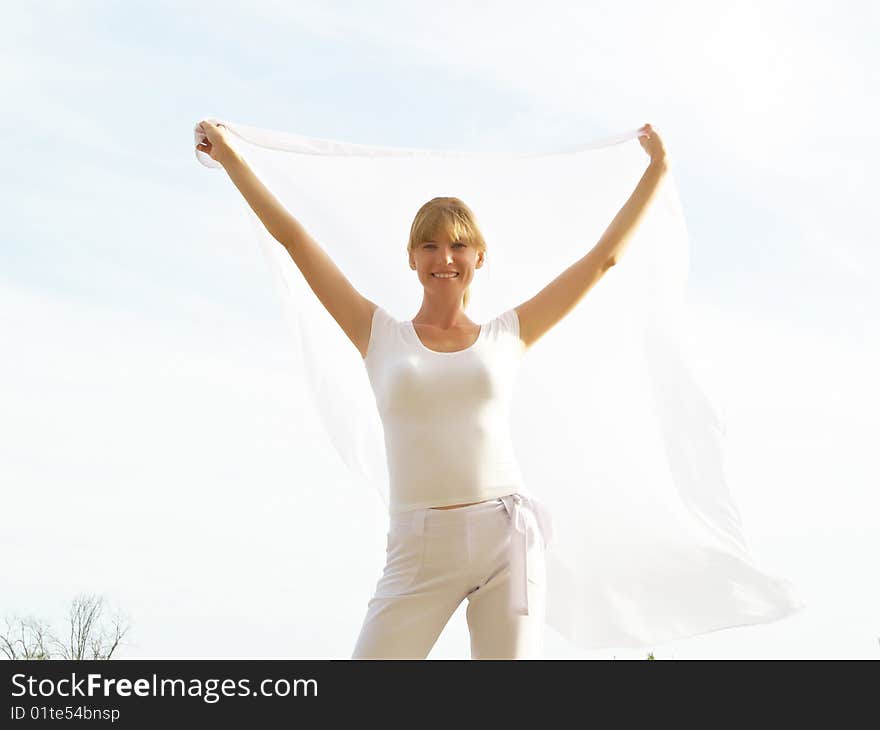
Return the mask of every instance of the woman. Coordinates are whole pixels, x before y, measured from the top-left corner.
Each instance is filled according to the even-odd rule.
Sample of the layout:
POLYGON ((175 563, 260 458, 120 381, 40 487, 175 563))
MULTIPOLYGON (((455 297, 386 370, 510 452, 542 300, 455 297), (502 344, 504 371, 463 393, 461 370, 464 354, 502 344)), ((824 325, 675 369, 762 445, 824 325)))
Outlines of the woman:
POLYGON ((660 138, 648 124, 641 129, 640 142, 651 161, 636 189, 593 249, 528 301, 479 326, 465 315, 470 284, 485 261, 486 245, 472 211, 458 198, 435 198, 420 208, 412 224, 408 246, 409 264, 423 286, 423 304, 412 320, 401 322, 357 292, 327 254, 261 182, 230 144, 227 130, 206 120, 199 124, 207 139, 197 147, 221 164, 271 235, 283 245, 318 298, 360 352, 369 376, 384 427, 391 496, 386 565, 370 603, 352 658, 426 658, 446 623, 465 597, 473 658, 533 658, 542 655, 545 597, 544 552, 553 535, 547 509, 527 491, 515 460, 507 424, 516 365, 529 347, 565 316, 620 257, 628 237, 653 198, 666 169, 666 155, 660 138))

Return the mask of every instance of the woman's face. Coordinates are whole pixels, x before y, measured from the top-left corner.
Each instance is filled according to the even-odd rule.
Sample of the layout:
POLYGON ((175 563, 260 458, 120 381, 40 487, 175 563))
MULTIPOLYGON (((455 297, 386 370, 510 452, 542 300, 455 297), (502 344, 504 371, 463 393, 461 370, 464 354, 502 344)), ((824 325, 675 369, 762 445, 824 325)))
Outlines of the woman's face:
POLYGON ((420 281, 427 291, 442 295, 445 291, 459 298, 474 278, 474 271, 482 266, 484 257, 482 252, 478 252, 471 244, 460 240, 453 240, 444 232, 438 232, 431 239, 419 243, 410 255, 410 266, 417 271, 420 281), (450 278, 441 278, 435 274, 452 273, 458 274, 450 278))

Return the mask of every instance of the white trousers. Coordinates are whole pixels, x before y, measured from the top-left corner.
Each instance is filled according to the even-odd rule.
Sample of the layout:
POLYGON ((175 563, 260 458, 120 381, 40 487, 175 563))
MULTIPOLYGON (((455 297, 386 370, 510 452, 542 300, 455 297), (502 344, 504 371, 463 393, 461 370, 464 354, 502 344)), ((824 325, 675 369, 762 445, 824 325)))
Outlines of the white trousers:
POLYGON ((543 649, 546 591, 545 550, 552 540, 549 513, 536 499, 518 493, 464 507, 447 509, 422 509, 391 515, 387 539, 386 564, 368 608, 352 659, 425 659, 462 600, 468 599, 467 614, 472 659, 541 658, 543 649))

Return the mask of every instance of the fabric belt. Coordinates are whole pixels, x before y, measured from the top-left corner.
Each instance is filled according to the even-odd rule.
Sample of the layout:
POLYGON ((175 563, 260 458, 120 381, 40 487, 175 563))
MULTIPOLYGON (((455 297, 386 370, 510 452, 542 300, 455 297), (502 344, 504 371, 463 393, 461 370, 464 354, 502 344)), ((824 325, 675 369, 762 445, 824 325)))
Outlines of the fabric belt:
POLYGON ((553 543, 552 519, 549 511, 543 503, 532 497, 516 493, 500 497, 510 517, 510 564, 511 608, 516 615, 529 615, 528 592, 528 579, 530 568, 529 545, 541 540, 544 550, 553 543))

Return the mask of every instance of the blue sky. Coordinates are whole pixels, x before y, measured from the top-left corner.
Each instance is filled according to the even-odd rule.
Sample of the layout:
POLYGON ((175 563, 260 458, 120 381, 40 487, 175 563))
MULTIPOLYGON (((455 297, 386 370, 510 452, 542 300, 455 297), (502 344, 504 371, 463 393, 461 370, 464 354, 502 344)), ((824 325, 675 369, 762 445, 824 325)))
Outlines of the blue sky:
MULTIPOLYGON (((878 249, 873 217, 878 152, 871 123, 877 116, 878 9, 870 3, 394 3, 33 2, 5 9, 0 71, 7 113, 0 122, 6 149, 0 265, 5 388, 0 451, 9 476, 4 501, 22 518, 0 528, 0 541, 14 558, 0 577, 0 610, 60 617, 75 591, 105 592, 134 614, 138 639, 128 656, 218 656, 214 630, 234 620, 252 637, 268 616, 285 621, 284 601, 299 600, 284 587, 256 612, 247 596, 265 595, 266 575, 254 575, 251 594, 218 584, 221 567, 170 570, 155 554, 206 556, 213 536, 235 555, 228 525, 242 509, 266 528, 241 542, 292 556, 303 546, 282 527, 284 511, 332 507, 331 489, 376 510, 339 472, 291 492, 289 443, 309 444, 289 415, 305 394, 285 377, 284 325, 258 250, 235 242, 247 237, 229 179, 195 162, 191 127, 204 116, 364 144, 529 151, 570 146, 652 122, 670 152, 692 242, 689 295, 691 361, 728 426, 728 477, 761 562, 801 587, 811 610, 777 625, 723 632, 656 649, 657 656, 878 656, 880 591, 871 580, 880 546, 875 448, 878 425, 878 249), (179 606, 157 608, 148 591, 113 554, 141 555, 139 569, 181 596, 179 606), (33 514, 53 540, 34 537, 33 514), (237 491, 244 477, 251 488, 244 506, 237 491), (210 516, 194 533, 192 514, 210 516)), ((304 619, 327 620, 319 607, 298 605, 301 622, 262 657, 345 651, 362 610, 338 611, 339 641, 328 648, 315 640, 304 619)), ((467 642, 458 623, 442 637, 434 656, 457 656, 467 642)), ((374 569, 364 562, 346 580, 368 594, 374 569)), ((257 656, 249 640, 232 638, 223 648, 231 656, 257 656)))

